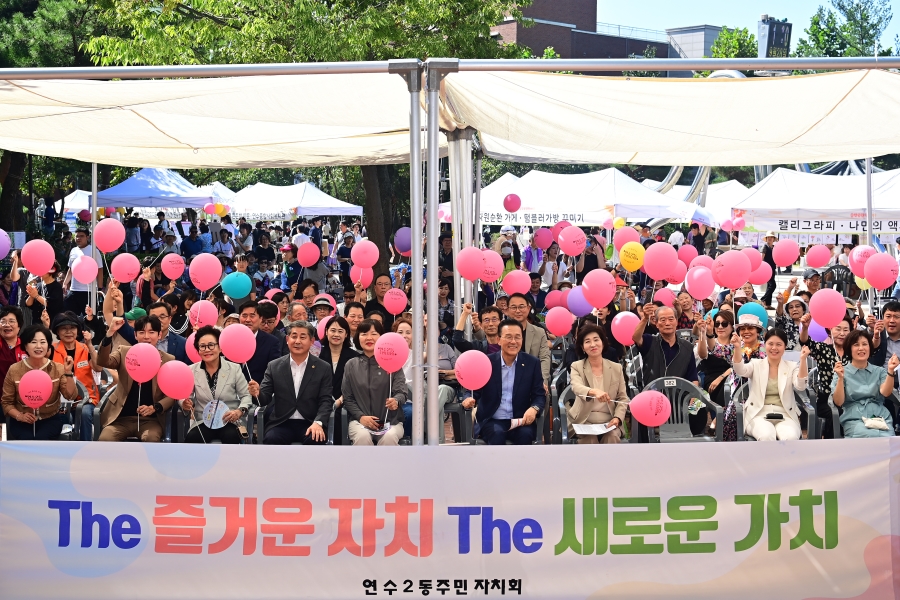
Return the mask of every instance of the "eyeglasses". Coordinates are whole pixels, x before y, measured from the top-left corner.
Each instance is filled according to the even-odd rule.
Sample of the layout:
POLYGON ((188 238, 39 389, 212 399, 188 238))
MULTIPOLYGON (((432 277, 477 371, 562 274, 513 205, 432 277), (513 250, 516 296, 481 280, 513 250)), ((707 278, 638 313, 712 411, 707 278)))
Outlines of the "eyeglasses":
POLYGON ((495 317, 493 318, 488 318, 482 319, 482 323, 499 323, 500 319, 495 317))
POLYGON ((14 320, 0 320, 0 326, 14 326, 18 324, 17 321, 13 319, 14 320))
POLYGON ((716 327, 728 327, 730 323, 721 321, 716 321, 715 324, 716 327))
POLYGON ((278 318, 273 318, 271 319, 267 319, 262 321, 263 326, 264 325, 274 325, 278 322, 278 318))
POLYGON ((525 310, 529 307, 526 305, 510 305, 507 307, 511 310, 517 310, 515 311, 521 310, 525 310))
POLYGON ((202 351, 206 351, 213 350, 217 347, 218 347, 218 343, 207 343, 205 344, 199 344, 198 348, 202 351))

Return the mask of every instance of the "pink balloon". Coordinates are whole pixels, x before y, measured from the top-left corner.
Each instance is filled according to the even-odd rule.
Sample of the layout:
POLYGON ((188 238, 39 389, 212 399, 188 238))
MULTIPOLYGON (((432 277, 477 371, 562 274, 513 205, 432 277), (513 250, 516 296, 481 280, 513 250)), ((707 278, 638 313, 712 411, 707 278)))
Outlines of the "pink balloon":
POLYGON ((767 263, 761 262, 758 268, 751 272, 748 281, 754 285, 762 285, 767 283, 771 278, 773 272, 771 266, 767 263))
POLYGON ((704 266, 698 265, 691 268, 688 272, 685 281, 685 285, 691 296, 697 300, 701 300, 709 297, 715 289, 715 283, 713 279, 711 270, 704 266))
POLYGON ((189 318, 190 324, 198 327, 202 327, 208 325, 216 325, 218 318, 218 310, 214 304, 207 300, 200 300, 193 303, 189 312, 189 318))
POLYGON ((34 369, 25 373, 19 381, 18 393, 24 405, 34 409, 41 408, 49 399, 52 392, 53 383, 49 375, 43 370, 34 369))
POLYGON ((811 315, 814 320, 822 326, 826 328, 831 328, 837 325, 842 320, 846 313, 846 306, 842 294, 835 290, 826 288, 818 291, 812 296, 809 305, 811 315))
POLYGON ((274 295, 282 291, 278 288, 274 288, 269 290, 265 293, 265 298, 271 300, 274 295))
POLYGON ((672 246, 667 243, 661 242, 651 244, 646 250, 644 257, 643 265, 646 272, 649 277, 655 280, 663 280, 671 274, 672 274, 678 261, 677 251, 672 246))
POLYGON ((304 267, 312 267, 321 256, 321 248, 314 243, 310 242, 307 242, 300 245, 297 250, 297 260, 300 265, 304 267))
POLYGON ((383 301, 383 305, 388 312, 393 315, 398 315, 405 311, 408 305, 408 299, 405 293, 401 290, 397 288, 391 288, 385 295, 383 301))
POLYGON ((206 203, 203 208, 204 212, 209 215, 213 215, 216 214, 215 204, 213 203, 206 203))
POLYGON ((327 329, 329 322, 335 317, 331 316, 327 316, 319 321, 317 325, 317 333, 319 341, 323 343, 325 342, 327 329))
POLYGON ((737 289, 747 282, 751 272, 751 267, 749 258, 741 252, 736 250, 730 250, 721 255, 714 260, 713 272, 713 279, 720 285, 733 289, 737 289))
POLYGON ((378 338, 375 347, 375 358, 380 367, 389 373, 393 373, 401 369, 407 360, 409 353, 409 348, 404 338, 397 333, 389 332, 378 338))
MULTIPOLYGON (((186 341, 185 348, 186 354, 189 359, 192 363, 197 363, 201 361, 201 357, 200 357, 198 352, 194 346, 195 332, 192 332, 186 341)), ((231 329, 231 327, 225 329, 231 329)))
POLYGON ((161 269, 164 275, 170 279, 175 280, 182 276, 185 269, 185 264, 184 260, 180 255, 172 253, 167 253, 160 261, 161 269))
POLYGON ((739 232, 743 230, 746 226, 745 219, 741 217, 732 220, 732 226, 734 231, 738 231, 739 232))
POLYGON ((811 268, 820 268, 826 266, 831 259, 832 254, 828 247, 824 245, 815 245, 808 249, 806 253, 806 258, 807 266, 811 268))
POLYGON ((492 250, 487 250, 483 252, 484 256, 484 269, 481 276, 481 280, 488 283, 493 282, 500 278, 504 269, 504 262, 501 256, 496 252, 492 250))
POLYGON ((456 269, 462 278, 470 281, 474 281, 480 278, 484 270, 484 254, 480 249, 473 246, 468 246, 460 251, 457 256, 456 263, 456 269))
POLYGON ((125 240, 125 229, 122 223, 115 219, 104 219, 98 223, 94 229, 93 238, 94 245, 102 252, 112 252, 121 247, 125 240))
POLYGON ((682 261, 677 261, 673 272, 668 275, 665 279, 668 283, 677 285, 683 283, 686 277, 687 271, 687 266, 682 261))
POLYGON ((192 370, 189 366, 177 360, 171 360, 159 367, 159 371, 158 384, 161 391, 168 397, 177 400, 182 400, 190 397, 194 390, 194 379, 192 370))
POLYGON ((189 270, 189 275, 192 282, 200 291, 206 291, 218 284, 222 277, 222 267, 218 258, 209 253, 204 253, 195 257, 192 261, 189 270))
POLYGON ((518 270, 512 270, 504 278, 502 282, 503 289, 510 295, 517 293, 525 294, 529 291, 531 284, 531 280, 529 274, 524 271, 518 270))
POLYGON ((322 298, 328 301, 331 305, 333 310, 337 310, 337 304, 333 296, 329 294, 325 293, 321 293, 314 297, 314 303, 322 298))
POLYGON ((615 232, 613 236, 613 242, 616 250, 621 251, 621 249, 627 242, 636 242, 640 243, 640 235, 634 228, 625 226, 627 227, 622 227, 615 232))
POLYGON ((584 232, 579 227, 573 226, 568 226, 558 233, 558 243, 562 252, 568 256, 580 256, 584 250, 586 242, 586 237, 584 232))
POLYGON ((91 256, 83 255, 75 259, 72 266, 72 275, 77 282, 87 285, 95 281, 99 270, 97 263, 91 256))
POLYGON ((369 287, 373 281, 374 275, 372 268, 365 268, 354 265, 350 267, 350 278, 353 283, 359 282, 363 288, 369 287))
POLYGON ((53 248, 49 243, 43 240, 36 239, 28 242, 23 246, 21 253, 22 264, 32 275, 39 276, 49 273, 55 260, 55 256, 53 248))
POLYGON ((469 350, 461 354, 457 359, 455 366, 455 372, 457 380, 462 387, 466 389, 473 390, 481 389, 486 385, 490 378, 492 370, 490 360, 487 355, 480 351, 476 350, 469 350))
POLYGON ((515 194, 508 194, 504 199, 503 203, 504 207, 507 212, 514 213, 520 209, 521 205, 521 199, 515 194))
POLYGON ((564 308, 568 309, 568 297, 572 290, 572 288, 567 288, 561 291, 560 301, 559 305, 564 308))
POLYGON ((629 403, 629 408, 634 418, 643 425, 649 427, 657 427, 667 422, 671 414, 671 404, 668 398, 660 392, 653 390, 647 390, 636 395, 629 403))
POLYGON ((379 256, 379 251, 377 246, 372 242, 368 240, 362 240, 354 245, 351 251, 351 258, 354 264, 366 268, 372 268, 377 263, 379 256))
POLYGON ((733 229, 733 224, 731 220, 730 219, 726 219, 726 220, 722 222, 720 226, 721 230, 725 231, 726 232, 731 232, 733 229))
POLYGON ((551 290, 545 298, 545 306, 548 310, 561 305, 562 296, 562 292, 559 290, 551 290))
POLYGON ((89 210, 83 209, 78 214, 79 219, 82 221, 89 222, 91 219, 91 214, 89 210))
POLYGON ((692 262, 698 255, 697 249, 693 245, 689 244, 684 244, 678 249, 677 253, 679 260, 686 265, 691 265, 692 262))
POLYGON ((676 297, 673 291, 667 288, 661 288, 654 293, 653 298, 654 301, 660 301, 665 305, 669 307, 674 307, 676 297))
POLYGON ((559 242, 559 234, 567 227, 571 226, 570 222, 564 220, 559 222, 551 228, 551 232, 553 236, 554 241, 559 242))
POLYGON ((889 288, 897 281, 898 275, 898 261, 886 253, 880 253, 872 256, 866 261, 864 269, 865 277, 866 281, 873 287, 878 290, 883 290, 889 288))
POLYGON ((634 343, 632 337, 636 328, 640 320, 633 312, 621 312, 614 317, 611 323, 611 328, 613 336, 618 342, 625 346, 629 346, 634 343))
POLYGON ((159 371, 161 362, 161 358, 158 350, 153 346, 147 343, 139 343, 129 348, 126 353, 125 362, 126 369, 130 377, 135 381, 139 383, 144 383, 150 381, 159 371))
POLYGON ((756 248, 749 247, 741 250, 741 251, 750 261, 751 268, 751 272, 752 272, 759 268, 759 267, 762 262, 762 258, 761 254, 756 248))
POLYGON ((252 358, 256 350, 256 338, 251 329, 243 325, 228 326, 220 333, 219 345, 225 357, 229 360, 238 364, 247 362, 252 358))
POLYGON ((546 251, 552 244, 554 240, 553 232, 547 228, 538 228, 534 234, 535 244, 541 249, 546 251))
POLYGON ((557 306, 547 312, 545 320, 545 324, 548 330, 555 336, 563 336, 568 335, 571 331, 575 316, 565 308, 557 306))
POLYGON ((607 218, 602 225, 603 229, 609 230, 614 228, 614 222, 612 218, 607 218))
POLYGON ((688 265, 689 269, 693 268, 697 266, 703 266, 711 271, 713 267, 714 262, 711 256, 705 255, 700 255, 690 261, 688 265))
POLYGON ((585 276, 582 283, 584 297, 594 308, 602 308, 607 306, 614 298, 616 291, 616 287, 615 280, 610 273, 602 269, 594 269, 585 276))
POLYGON ((116 212, 116 208, 114 207, 107 207, 103 210, 105 211, 105 216, 107 217, 111 217, 116 212))
POLYGON ((141 271, 141 265, 138 259, 133 254, 124 253, 116 256, 111 262, 110 269, 113 277, 119 282, 130 282, 140 275, 141 271))
POLYGON ((778 267, 787 267, 793 265, 799 257, 799 246, 796 241, 789 239, 781 239, 774 244, 772 251, 772 256, 775 263, 778 267))
POLYGON ((865 265, 870 258, 876 254, 876 250, 872 247, 868 245, 859 245, 850 252, 849 259, 849 266, 852 273, 861 278, 865 278, 865 265))

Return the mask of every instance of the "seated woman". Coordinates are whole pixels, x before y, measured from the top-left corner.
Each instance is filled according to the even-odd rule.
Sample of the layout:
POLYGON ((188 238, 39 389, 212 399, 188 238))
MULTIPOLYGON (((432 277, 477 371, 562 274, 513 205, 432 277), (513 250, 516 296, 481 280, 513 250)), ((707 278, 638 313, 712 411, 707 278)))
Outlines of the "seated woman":
POLYGON ((238 444, 243 441, 244 435, 240 427, 240 421, 252 405, 251 394, 259 396, 258 383, 252 382, 248 385, 239 365, 223 359, 219 345, 220 330, 213 326, 206 325, 197 330, 193 343, 202 360, 190 366, 194 376, 194 389, 193 400, 187 399, 181 403, 183 410, 194 412, 194 421, 185 438, 186 443, 208 443, 216 439, 225 444, 238 444), (224 425, 218 428, 211 428, 204 423, 204 411, 210 403, 220 403, 227 409, 222 418, 224 425))
POLYGON ((397 445, 403 436, 403 412, 400 407, 407 401, 407 384, 401 368, 389 375, 381 368, 374 356, 376 343, 384 331, 381 323, 371 319, 365 319, 358 325, 355 337, 355 346, 363 351, 363 355, 352 359, 346 363, 341 388, 349 418, 348 429, 352 445, 397 445), (386 425, 391 426, 384 431, 386 425))
POLYGON ((849 316, 845 315, 841 322, 830 329, 831 343, 814 341, 809 336, 809 329, 811 322, 811 314, 806 314, 801 318, 800 343, 810 348, 810 355, 815 361, 819 376, 815 378, 816 408, 818 417, 823 418, 825 422, 822 433, 825 439, 833 439, 834 435, 833 414, 828 402, 833 390, 832 383, 834 371, 834 365, 838 362, 846 366, 851 363, 851 352, 844 344, 847 337, 854 328, 852 321, 849 316))
POLYGON ((736 332, 732 338, 734 349, 732 365, 735 374, 748 379, 750 383, 749 395, 743 406, 745 431, 759 441, 798 440, 802 434, 800 423, 800 409, 795 401, 794 391, 805 391, 807 384, 807 365, 808 347, 802 348, 800 363, 782 360, 788 341, 788 335, 781 329, 771 329, 764 335, 766 358, 754 358, 745 363, 740 336, 736 332))
POLYGON ((10 418, 7 437, 11 440, 54 440, 59 438, 65 419, 60 412, 60 396, 74 399, 76 392, 74 373, 74 359, 67 355, 63 364, 50 360, 52 334, 45 325, 36 324, 25 327, 20 336, 20 347, 28 355, 25 359, 12 365, 9 369, 3 384, 2 405, 4 415, 10 418), (19 385, 23 376, 34 368, 47 372, 52 382, 52 388, 47 401, 37 409, 28 408, 23 402, 19 392, 19 385))
MULTIPOLYGON (((733 314, 727 311, 718 311, 713 318, 708 317, 698 323, 699 334, 695 349, 696 356, 699 360, 698 369, 703 375, 703 389, 709 393, 710 400, 718 406, 725 407, 725 389, 732 384, 731 356, 735 352, 730 340, 735 332, 733 314)), ((726 407, 723 429, 725 441, 736 441, 736 423, 733 406, 726 407)), ((692 415, 689 419, 691 430, 694 435, 701 433, 706 427, 709 407, 700 409, 696 415, 692 415)), ((755 325, 745 324, 742 328, 742 337, 746 337, 747 343, 759 347, 758 330, 755 325)), ((717 417, 714 410, 710 416, 713 422, 717 417)))
POLYGON ((884 397, 892 394, 897 367, 900 366, 900 359, 894 354, 889 361, 887 369, 868 362, 873 349, 872 339, 868 332, 863 330, 854 330, 849 333, 844 342, 844 352, 850 351, 851 363, 845 366, 842 362, 835 362, 832 381, 833 399, 835 406, 843 407, 843 412, 840 418, 845 437, 850 438, 877 437, 888 437, 893 435, 893 424, 891 415, 884 405, 884 397), (882 418, 887 429, 881 429, 869 420, 882 418))
POLYGON ((575 394, 574 402, 566 408, 568 420, 569 436, 576 439, 578 444, 615 444, 621 441, 621 425, 626 413, 628 400, 625 379, 621 365, 603 358, 603 351, 606 345, 606 337, 603 328, 590 324, 585 324, 578 331, 576 345, 581 359, 572 364, 570 375, 572 388, 575 394), (573 424, 607 424, 616 428, 601 435, 577 435, 574 430, 573 424))
POLYGON ((332 393, 337 410, 333 425, 334 429, 333 443, 340 446, 343 440, 342 421, 340 417, 340 408, 343 402, 342 385, 345 367, 350 360, 359 356, 359 352, 352 350, 349 332, 350 328, 346 320, 339 316, 331 319, 326 329, 326 339, 322 340, 323 346, 319 358, 331 364, 333 373, 332 386, 332 393))

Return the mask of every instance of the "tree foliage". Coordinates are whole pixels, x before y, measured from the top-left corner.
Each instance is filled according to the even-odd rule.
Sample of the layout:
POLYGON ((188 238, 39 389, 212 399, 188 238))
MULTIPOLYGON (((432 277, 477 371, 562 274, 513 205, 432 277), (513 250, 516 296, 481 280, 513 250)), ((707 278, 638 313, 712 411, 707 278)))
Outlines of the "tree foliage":
MULTIPOLYGON (((659 77, 662 73, 659 71, 649 71, 627 70, 622 72, 624 77, 659 77)), ((642 59, 655 59, 657 56, 657 47, 648 44, 642 54, 642 59)), ((632 55, 631 58, 638 59, 637 55, 632 55)))
POLYGON ((891 55, 891 47, 883 48, 880 43, 881 37, 892 19, 892 14, 889 0, 831 0, 834 10, 820 6, 817 11, 811 18, 809 27, 804 30, 806 37, 799 40, 796 47, 796 55, 810 57, 838 57, 873 56, 878 43, 879 55, 886 56, 891 55))
MULTIPOLYGON (((758 44, 756 38, 747 28, 739 29, 733 29, 723 26, 719 34, 711 47, 712 58, 756 58, 758 54, 758 44)), ((708 77, 712 71, 703 71, 695 73, 695 77, 708 77)), ((753 76, 752 71, 741 71, 747 76, 753 76)))

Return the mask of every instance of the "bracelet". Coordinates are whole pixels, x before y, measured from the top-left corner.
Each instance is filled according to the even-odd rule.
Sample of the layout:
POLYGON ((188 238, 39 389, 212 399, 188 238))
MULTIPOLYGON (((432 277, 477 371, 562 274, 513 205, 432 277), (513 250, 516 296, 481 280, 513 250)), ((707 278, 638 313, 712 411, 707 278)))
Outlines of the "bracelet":
POLYGON ((890 371, 887 371, 887 375, 891 377, 895 377, 895 373, 891 373, 890 371))

